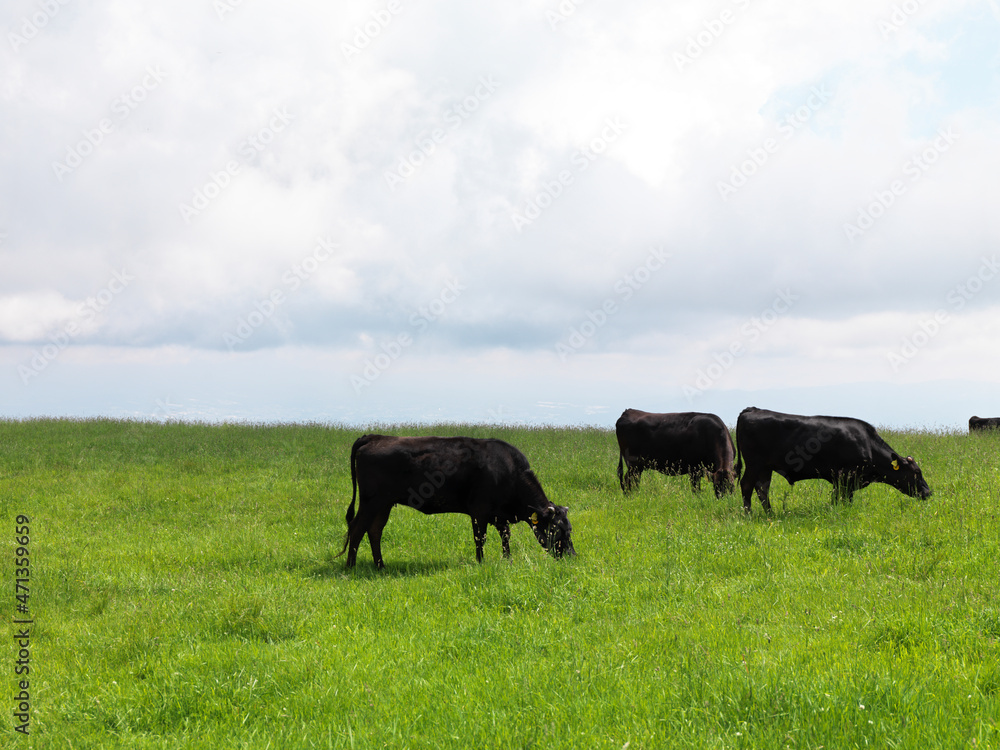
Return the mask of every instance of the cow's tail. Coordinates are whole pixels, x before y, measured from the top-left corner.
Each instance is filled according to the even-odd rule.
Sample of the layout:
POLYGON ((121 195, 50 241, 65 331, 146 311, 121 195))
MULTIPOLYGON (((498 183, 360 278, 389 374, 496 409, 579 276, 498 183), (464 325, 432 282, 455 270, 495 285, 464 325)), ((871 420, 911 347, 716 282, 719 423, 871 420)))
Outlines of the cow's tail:
MULTIPOLYGON (((346 513, 346 522, 349 528, 355 516, 355 504, 357 496, 356 455, 359 448, 368 442, 369 436, 365 435, 356 440, 352 446, 350 458, 350 465, 352 485, 352 498, 346 513)), ((350 534, 349 529, 345 534, 343 548, 335 557, 340 557, 347 549, 349 542, 350 534)))
POLYGON ((741 480, 743 467, 741 447, 742 443, 740 436, 740 427, 742 423, 742 419, 738 418, 736 426, 736 452, 737 460, 734 468, 737 481, 741 480))
POLYGON ((623 455, 620 448, 619 461, 617 469, 617 474, 619 481, 620 485, 624 490, 623 467, 623 455))
POLYGON ((355 505, 357 494, 356 456, 359 447, 364 444, 366 435, 354 442, 351 452, 350 459, 350 465, 352 485, 352 499, 346 514, 346 520, 349 525, 353 521, 355 514, 355 505))

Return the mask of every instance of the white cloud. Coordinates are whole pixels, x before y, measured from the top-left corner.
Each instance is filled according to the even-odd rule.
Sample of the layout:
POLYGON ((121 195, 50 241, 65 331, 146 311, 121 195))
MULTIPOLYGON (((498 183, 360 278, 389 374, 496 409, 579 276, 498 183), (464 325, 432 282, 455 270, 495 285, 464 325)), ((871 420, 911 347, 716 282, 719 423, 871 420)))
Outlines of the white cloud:
POLYGON ((22 342, 38 340, 54 329, 64 326, 80 313, 81 305, 53 292, 40 292, 0 297, 0 338, 13 342, 22 342))
MULTIPOLYGON (((680 384, 737 322, 755 314, 782 288, 802 298, 773 330, 769 346, 728 373, 725 387, 765 387, 793 374, 802 385, 880 378, 884 348, 870 338, 941 302, 995 248, 1000 232, 988 202, 1000 163, 996 66, 979 39, 997 20, 980 4, 958 1, 921 5, 917 12, 894 18, 900 3, 852 1, 820 8, 793 7, 771 0, 580 5, 553 29, 548 13, 566 5, 542 1, 510 7, 405 1, 388 17, 382 1, 347 7, 259 0, 219 17, 210 3, 142 8, 126 3, 67 4, 29 43, 0 50, 5 76, 0 88, 0 263, 0 342, 41 344, 108 281, 108 268, 127 268, 137 280, 101 314, 87 338, 114 346, 214 348, 274 290, 290 292, 282 276, 324 236, 340 244, 338 254, 301 283, 245 344, 254 350, 301 344, 323 348, 390 338, 452 278, 468 288, 412 354, 451 353, 461 365, 498 345, 522 352, 502 366, 517 369, 546 356, 615 286, 653 246, 664 245, 673 257, 587 344, 586 357, 657 357, 680 384), (944 128, 958 136, 913 178, 912 166, 944 128), (73 150, 81 161, 60 179, 51 166, 73 150), (401 184, 390 185, 385 175, 405 163, 411 168, 401 184), (844 232, 867 214, 871 221, 857 237, 844 232), (519 227, 512 218, 531 209, 538 217, 519 227), (476 104, 455 123, 454 114, 472 96, 476 104), (900 181, 890 206, 874 204, 900 181), (99 143, 86 142, 105 120, 99 143), (124 114, 121 97, 138 96, 124 114)), ((981 348, 986 291, 933 344, 981 373, 991 361, 981 348)), ((949 359, 930 348, 906 367, 905 378, 950 378, 949 359)), ((19 1, 10 12, 10 29, 37 6, 19 1)))

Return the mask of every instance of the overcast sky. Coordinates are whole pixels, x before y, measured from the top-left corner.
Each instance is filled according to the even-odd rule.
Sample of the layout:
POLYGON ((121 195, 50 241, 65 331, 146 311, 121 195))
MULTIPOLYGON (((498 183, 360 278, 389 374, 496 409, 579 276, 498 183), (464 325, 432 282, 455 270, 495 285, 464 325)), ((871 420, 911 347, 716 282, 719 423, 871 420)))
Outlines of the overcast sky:
POLYGON ((1000 190, 1000 7, 997 2, 849 0, 820 4, 749 0, 601 3, 585 0, 484 3, 396 0, 342 4, 264 0, 182 0, 154 5, 98 0, 7 0, 0 25, 0 417, 101 415, 170 419, 380 422, 449 420, 612 424, 623 409, 715 411, 732 425, 743 405, 856 416, 884 425, 962 426, 971 414, 1000 415, 1000 190))

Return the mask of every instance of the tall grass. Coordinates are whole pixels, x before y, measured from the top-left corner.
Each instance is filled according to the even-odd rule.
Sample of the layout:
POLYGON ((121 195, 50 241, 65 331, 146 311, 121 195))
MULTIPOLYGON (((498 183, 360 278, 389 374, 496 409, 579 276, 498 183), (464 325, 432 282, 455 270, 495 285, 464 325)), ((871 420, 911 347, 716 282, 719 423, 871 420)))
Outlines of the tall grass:
MULTIPOLYGON (((321 425, 268 426, 41 420, 0 423, 0 532, 11 550, 17 514, 32 518, 32 736, 14 735, 7 706, 3 743, 42 748, 544 747, 548 748, 987 747, 1000 745, 1000 603, 998 593, 1000 458, 998 437, 939 433, 885 434, 898 453, 916 456, 935 495, 923 502, 879 484, 858 492, 853 503, 833 505, 825 482, 772 483, 773 516, 743 513, 740 498, 691 493, 687 478, 646 473, 637 492, 624 498, 616 479, 617 449, 613 433, 599 429, 385 426, 386 433, 495 435, 524 451, 552 501, 569 506, 578 556, 557 561, 546 555, 524 523, 513 529, 511 561, 501 559, 499 537, 490 531, 484 564, 477 564, 468 516, 430 516, 395 508, 382 538, 387 570, 375 571, 365 542, 352 572, 339 559, 350 492, 348 449, 360 432, 321 425)), ((14 696, 13 647, 0 651, 7 696, 14 696)), ((3 586, 13 612, 13 571, 3 586)))

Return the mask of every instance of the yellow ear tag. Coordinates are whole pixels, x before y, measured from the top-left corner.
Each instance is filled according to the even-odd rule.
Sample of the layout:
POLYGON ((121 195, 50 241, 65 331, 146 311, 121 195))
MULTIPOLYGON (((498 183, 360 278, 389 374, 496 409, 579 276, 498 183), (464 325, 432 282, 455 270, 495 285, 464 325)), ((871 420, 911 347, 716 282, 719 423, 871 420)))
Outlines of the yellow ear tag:
POLYGON ((534 512, 530 517, 530 521, 533 525, 537 525, 538 523, 538 516, 537 512, 534 512))
POLYGON ((899 466, 898 460, 894 460, 893 459, 892 464, 894 470, 898 471, 900 467, 899 466))

